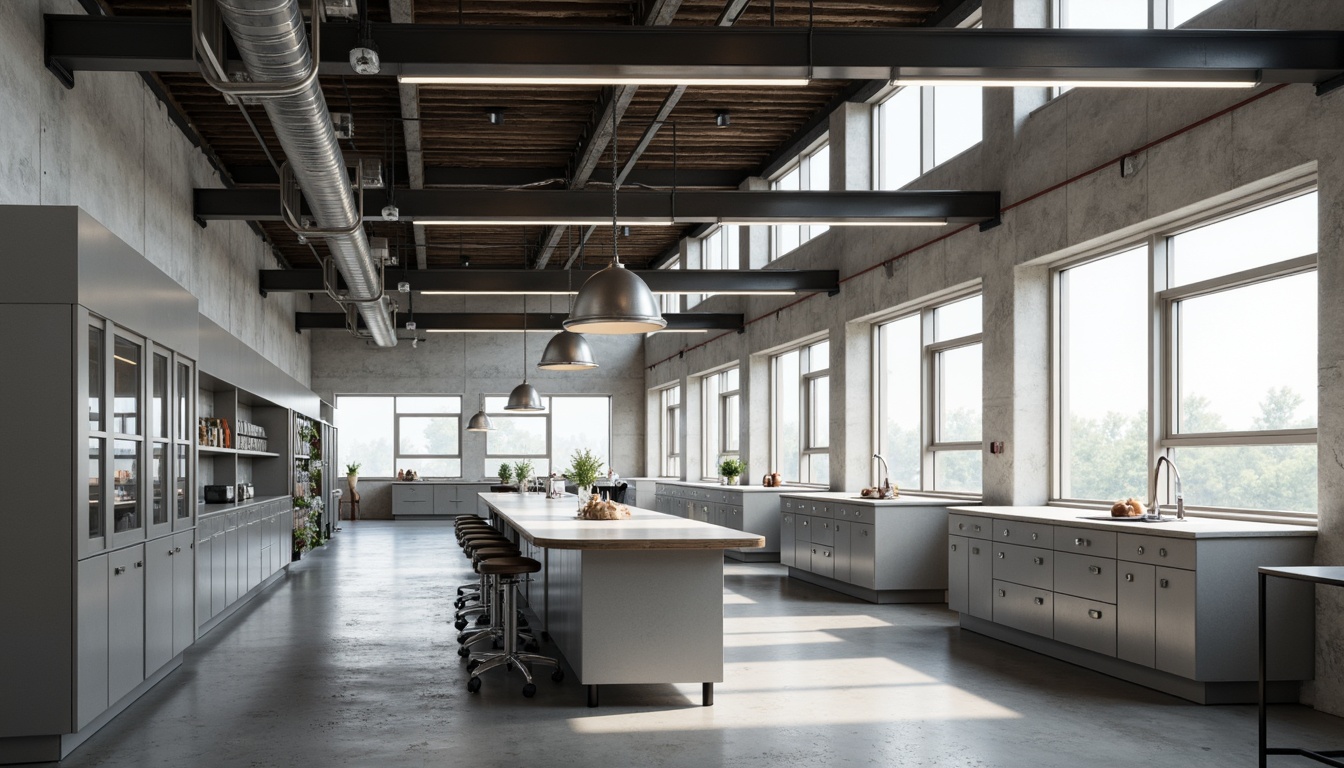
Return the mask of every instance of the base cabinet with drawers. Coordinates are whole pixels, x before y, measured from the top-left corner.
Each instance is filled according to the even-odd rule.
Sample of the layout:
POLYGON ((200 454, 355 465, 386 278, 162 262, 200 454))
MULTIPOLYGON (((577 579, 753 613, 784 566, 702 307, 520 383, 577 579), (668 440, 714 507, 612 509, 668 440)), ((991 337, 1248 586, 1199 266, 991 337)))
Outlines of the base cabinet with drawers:
POLYGON ((790 576, 873 602, 943 602, 948 586, 948 557, 957 556, 944 550, 946 507, 952 500, 908 498, 883 501, 855 500, 845 493, 782 494, 778 514, 782 563, 790 567, 790 576))
POLYGON ((195 564, 196 577, 195 624, 201 634, 206 633, 259 591, 272 576, 286 567, 291 559, 293 527, 293 505, 290 497, 253 500, 235 505, 206 505, 200 514, 196 536, 195 564))
MULTIPOLYGON (((948 604, 961 614, 961 626, 1202 703, 1253 702, 1256 678, 1256 567, 1272 564, 1310 564, 1316 530, 1297 526, 1193 519, 1156 525, 1132 522, 1082 521, 1076 509, 963 507, 952 510, 947 518, 948 604)), ((1313 677, 1312 593, 1300 585, 1283 584, 1272 600, 1270 679, 1276 682, 1277 698, 1294 698, 1296 682, 1313 677)))
POLYGON ((771 562, 782 559, 781 534, 778 524, 779 497, 783 490, 756 486, 727 486, 705 483, 670 481, 656 482, 652 508, 656 511, 764 536, 766 540, 766 547, 758 549, 726 549, 725 556, 733 560, 771 562))
POLYGON ((450 517, 462 514, 486 515, 478 494, 490 491, 490 484, 418 481, 392 483, 393 518, 450 517))

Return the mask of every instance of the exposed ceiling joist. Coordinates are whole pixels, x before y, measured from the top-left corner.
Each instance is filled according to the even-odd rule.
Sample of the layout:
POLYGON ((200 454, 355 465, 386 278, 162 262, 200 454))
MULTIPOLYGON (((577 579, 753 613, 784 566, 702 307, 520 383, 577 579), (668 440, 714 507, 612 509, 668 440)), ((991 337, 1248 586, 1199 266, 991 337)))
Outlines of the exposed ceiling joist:
MULTIPOLYGON (((423 168, 424 186, 428 188, 442 187, 503 188, 535 186, 549 181, 559 185, 563 182, 566 171, 561 168, 496 167, 453 167, 431 166, 423 168)), ((673 188, 736 188, 742 179, 742 173, 731 169, 695 168, 645 168, 631 170, 621 183, 627 186, 673 188)), ((235 183, 248 186, 277 186, 280 180, 270 165, 235 165, 229 170, 235 183)), ((589 183, 610 183, 610 170, 598 168, 589 183)), ((396 179, 408 178, 409 169, 399 164, 395 170, 396 179)))
MULTIPOLYGON (((903 77, 1027 78, 1064 81, 1111 79, 1149 81, 1159 77, 1196 81, 1214 74, 1258 73, 1259 82, 1322 82, 1344 71, 1344 31, 1314 30, 1126 30, 732 27, 576 27, 572 28, 466 27, 414 24, 373 24, 382 55, 383 74, 487 72, 499 74, 551 76, 570 71, 608 77, 615 72, 677 78, 891 79, 903 77)), ((194 72, 188 19, 45 15, 47 63, 71 74, 80 70, 194 72)), ((358 39, 358 24, 330 24, 323 27, 321 71, 333 74, 349 74, 348 53, 358 39)))
MULTIPOLYGON (((834 270, 782 270, 772 269, 747 271, 687 270, 656 270, 631 270, 643 279, 655 293, 836 293, 839 289, 839 273, 834 270)), ((399 279, 408 282, 412 291, 463 294, 564 294, 576 292, 596 270, 561 271, 448 269, 405 272, 399 279)), ((262 293, 320 293, 324 291, 322 271, 318 269, 260 270, 259 281, 262 293)))
MULTIPOLYGON (((1001 197, 997 191, 678 191, 630 190, 622 193, 621 222, 632 225, 653 225, 710 223, 771 224, 798 223, 863 224, 941 223, 980 223, 998 217, 1001 197)), ((598 224, 610 221, 610 193, 602 190, 401 190, 396 196, 402 220, 461 225, 483 222, 493 224, 598 224)), ((276 191, 198 188, 194 196, 194 215, 201 220, 281 221, 282 216, 276 191)), ((366 221, 373 220, 387 199, 386 190, 368 190, 364 196, 366 221)))
MULTIPOLYGON (((523 332, 525 316, 521 313, 436 313, 423 312, 414 314, 415 331, 500 332, 523 332)), ((724 330, 740 330, 744 324, 744 315, 729 313, 669 313, 662 316, 669 322, 664 332, 724 330)), ((295 330, 347 330, 347 316, 341 312, 297 312, 295 316, 295 330)), ((564 313, 526 313, 526 330, 539 332, 563 330, 562 322, 569 316, 564 313)))

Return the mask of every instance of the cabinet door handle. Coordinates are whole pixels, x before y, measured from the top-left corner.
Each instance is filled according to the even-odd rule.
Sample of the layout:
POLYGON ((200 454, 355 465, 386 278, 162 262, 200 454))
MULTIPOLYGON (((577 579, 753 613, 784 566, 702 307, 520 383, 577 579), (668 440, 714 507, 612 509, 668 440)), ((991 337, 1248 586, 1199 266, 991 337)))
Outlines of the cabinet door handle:
POLYGON ((1137 554, 1142 556, 1145 552, 1145 548, 1142 546, 1138 546, 1137 549, 1137 554))
POLYGON ((1031 537, 1033 541, 1038 540, 1039 538, 1039 534, 1037 533, 1032 533, 1031 537))
POLYGON ((143 561, 138 561, 134 564, 136 568, 142 568, 143 566, 143 561))
POLYGON ((804 520, 802 524, 805 526, 806 526, 810 523, 809 522, 808 520, 804 520))
POLYGON ((974 530, 979 533, 982 529, 980 525, 974 525, 974 530))
POLYGON ((1082 538, 1075 538, 1074 542, 1075 546, 1083 547, 1084 546, 1090 546, 1090 541, 1086 539, 1082 538))
POLYGON ((997 553, 997 557, 1000 559, 1005 559, 1006 555, 1005 552, 1001 551, 997 553))
POLYGON ((811 553, 815 555, 816 553, 817 555, 817 551, 815 548, 811 550, 811 553))
POLYGON ((978 547, 973 547, 971 553, 972 551, 972 554, 976 555, 980 554, 980 548, 978 547))
POLYGON ((1034 603, 1039 606, 1044 604, 1044 599, 1041 597, 1035 597, 1034 599, 1034 603))
POLYGON ((1101 572, 1101 568, 1097 566, 1089 566, 1088 571, 1095 575, 1099 575, 1101 572))
POLYGON ((1159 583, 1161 588, 1169 588, 1169 581, 1166 579, 1161 579, 1159 583))
POLYGON ((1100 610, 1090 609, 1088 612, 1089 617, 1093 619, 1098 620, 1102 618, 1102 613, 1100 610))
POLYGON ((863 536, 867 537, 869 534, 867 530, 864 530, 863 532, 863 536))
POLYGON ((173 556, 174 552, 174 550, 170 549, 167 551, 167 555, 169 556, 173 556))
POLYGON ((958 523, 958 530, 964 530, 965 528, 965 524, 963 523, 958 523))
POLYGON ((113 575, 120 575, 125 573, 126 569, 123 565, 118 567, 115 567, 113 571, 113 575))
POLYGON ((1004 529, 1003 534, 1005 538, 1010 536, 1010 530, 1008 529, 1004 529))
POLYGON ((955 552, 956 550, 957 552, 957 546, 956 544, 952 544, 951 547, 951 551, 955 552))
POLYGON ((832 553, 828 551, 823 553, 824 556, 829 558, 830 557, 832 556, 832 553))
POLYGON ((1166 548, 1160 548, 1159 551, 1159 556, 1162 557, 1167 557, 1167 552, 1166 548))
POLYGON ((1006 591, 1001 589, 999 590, 998 591, 998 596, 1001 597, 1006 597, 1006 591))
POLYGON ((1132 582, 1134 581, 1134 577, 1132 573, 1125 575, 1125 580, 1128 582, 1132 582))
POLYGON ((1043 565, 1044 561, 1042 557, 1033 557, 1034 564, 1039 565, 1043 565))

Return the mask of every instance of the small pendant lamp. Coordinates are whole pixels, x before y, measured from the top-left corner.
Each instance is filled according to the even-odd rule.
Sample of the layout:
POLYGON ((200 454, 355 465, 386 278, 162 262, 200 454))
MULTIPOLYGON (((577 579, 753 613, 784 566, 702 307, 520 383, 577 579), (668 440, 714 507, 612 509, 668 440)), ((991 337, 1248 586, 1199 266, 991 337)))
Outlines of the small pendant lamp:
POLYGON ((573 371, 590 370, 599 367, 595 359, 590 345, 582 335, 568 330, 562 330, 549 341, 537 366, 541 370, 573 371))
POLYGON ((469 422, 466 428, 467 431, 478 432, 490 431, 494 429, 492 421, 484 411, 483 402, 483 393, 480 394, 480 406, 478 412, 470 418, 469 422))
POLYGON ((613 135, 611 140, 612 150, 612 261, 608 266, 590 277, 580 289, 569 317, 562 322, 565 329, 593 334, 631 334, 657 331, 666 327, 667 321, 662 316, 654 295, 641 278, 628 270, 620 263, 618 251, 619 229, 617 218, 617 131, 616 110, 612 110, 613 135))
POLYGON ((544 410, 539 393, 535 388, 527 382, 527 303, 526 296, 524 296, 523 327, 523 382, 513 389, 504 408, 507 411, 540 411, 544 410))

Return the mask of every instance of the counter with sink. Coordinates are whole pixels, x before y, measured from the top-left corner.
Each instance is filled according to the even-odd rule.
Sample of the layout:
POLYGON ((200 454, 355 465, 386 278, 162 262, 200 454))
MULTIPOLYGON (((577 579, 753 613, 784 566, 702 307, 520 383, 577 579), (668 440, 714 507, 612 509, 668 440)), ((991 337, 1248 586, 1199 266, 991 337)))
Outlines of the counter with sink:
MULTIPOLYGON (((1315 527, 1198 518, 1150 523, 1131 519, 1099 519, 1099 512, 1057 507, 950 506, 945 520, 949 607, 960 613, 960 627, 1200 703, 1248 703, 1256 700, 1257 658, 1257 567, 1307 565, 1313 561, 1315 527)), ((1310 584, 1272 584, 1269 674, 1272 701, 1297 701, 1299 682, 1313 678, 1314 616, 1310 584)))
POLYGON ((966 500, 920 496, 902 496, 891 499, 864 498, 852 492, 789 492, 781 494, 778 516, 780 536, 781 562, 789 567, 789 576, 872 602, 881 603, 944 602, 947 586, 947 553, 944 545, 948 507, 966 500))

